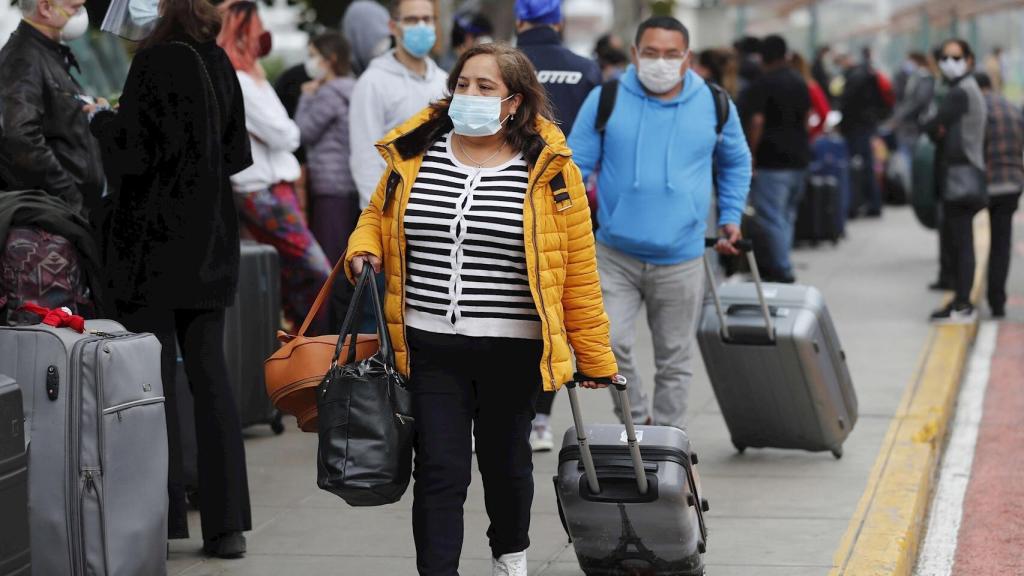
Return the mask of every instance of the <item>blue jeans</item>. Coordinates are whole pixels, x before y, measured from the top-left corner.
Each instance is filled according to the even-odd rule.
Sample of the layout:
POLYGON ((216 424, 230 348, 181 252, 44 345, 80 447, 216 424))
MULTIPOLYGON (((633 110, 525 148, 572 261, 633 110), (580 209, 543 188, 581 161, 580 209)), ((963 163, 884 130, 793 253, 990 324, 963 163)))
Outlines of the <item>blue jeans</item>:
POLYGON ((806 170, 776 170, 758 169, 752 183, 750 194, 751 203, 756 211, 755 224, 756 234, 754 243, 755 253, 762 276, 768 281, 791 281, 794 275, 790 259, 790 252, 793 241, 795 223, 799 205, 805 190, 806 170))
POLYGON ((850 203, 859 201, 862 205, 848 205, 849 213, 858 212, 865 204, 868 211, 874 213, 879 213, 882 208, 881 190, 874 172, 875 159, 872 144, 872 139, 875 134, 875 130, 870 128, 856 128, 843 135, 847 141, 851 158, 858 156, 863 159, 862 170, 859 178, 853 178, 852 185, 860 185, 860 190, 851 191, 850 203))

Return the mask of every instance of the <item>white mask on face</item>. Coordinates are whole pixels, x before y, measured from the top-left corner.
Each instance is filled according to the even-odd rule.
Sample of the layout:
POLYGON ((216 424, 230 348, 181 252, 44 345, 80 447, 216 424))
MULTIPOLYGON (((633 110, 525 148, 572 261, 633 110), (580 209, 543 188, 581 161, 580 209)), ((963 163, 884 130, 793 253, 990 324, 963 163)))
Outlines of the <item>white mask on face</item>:
POLYGON ((304 63, 305 72, 312 80, 322 80, 326 75, 326 71, 322 65, 322 58, 318 56, 310 56, 304 63))
POLYGON ((638 58, 637 75, 642 85, 654 94, 664 94, 670 91, 678 85, 682 79, 681 68, 688 55, 678 59, 650 58, 638 58))
POLYGON ((939 64, 940 69, 945 77, 950 80, 954 80, 963 76, 968 72, 968 64, 966 58, 962 58, 957 60, 943 58, 939 64))
POLYGON ((89 20, 87 11, 84 6, 80 6, 77 12, 72 16, 68 16, 66 9, 62 7, 58 7, 59 11, 69 19, 61 31, 61 39, 65 41, 71 41, 81 37, 86 33, 89 25, 89 20))

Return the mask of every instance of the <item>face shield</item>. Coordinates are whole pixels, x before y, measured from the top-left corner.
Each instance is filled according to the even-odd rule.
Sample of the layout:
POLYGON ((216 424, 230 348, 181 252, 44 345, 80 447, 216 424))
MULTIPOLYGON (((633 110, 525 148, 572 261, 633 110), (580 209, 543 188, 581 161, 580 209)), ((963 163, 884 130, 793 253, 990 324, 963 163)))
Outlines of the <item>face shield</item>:
POLYGON ((100 28, 103 31, 114 34, 130 41, 140 41, 144 39, 152 32, 159 18, 159 0, 112 0, 105 17, 100 28))

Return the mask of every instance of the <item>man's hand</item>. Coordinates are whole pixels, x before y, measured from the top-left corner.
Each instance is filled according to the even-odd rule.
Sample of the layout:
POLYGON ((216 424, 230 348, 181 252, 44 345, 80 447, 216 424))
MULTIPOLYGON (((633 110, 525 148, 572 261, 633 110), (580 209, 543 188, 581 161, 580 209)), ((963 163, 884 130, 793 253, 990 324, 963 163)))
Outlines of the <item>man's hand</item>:
POLYGON ((716 251, 721 254, 731 256, 739 255, 740 251, 733 246, 743 237, 739 226, 732 224, 726 224, 720 228, 720 237, 715 247, 716 251))
POLYGON ((354 256, 351 262, 351 268, 353 275, 358 278, 363 272, 364 266, 369 264, 376 273, 380 273, 382 266, 380 258, 372 254, 366 253, 361 253, 354 256))
POLYGON ((87 114, 90 122, 95 113, 101 110, 107 110, 111 109, 108 101, 103 98, 97 98, 95 103, 83 105, 83 111, 87 114))

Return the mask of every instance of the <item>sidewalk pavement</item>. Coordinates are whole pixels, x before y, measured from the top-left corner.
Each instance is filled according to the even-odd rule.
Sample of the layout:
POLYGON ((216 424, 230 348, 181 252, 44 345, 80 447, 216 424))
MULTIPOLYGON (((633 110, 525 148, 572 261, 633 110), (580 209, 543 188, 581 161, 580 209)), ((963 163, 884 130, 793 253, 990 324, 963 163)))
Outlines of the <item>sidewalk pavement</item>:
MULTIPOLYGON (((908 208, 889 209, 881 220, 855 220, 848 228, 849 238, 837 247, 826 246, 795 252, 798 281, 816 286, 824 293, 846 351, 859 400, 860 417, 839 461, 827 453, 748 449, 742 456, 733 449, 702 365, 698 363, 691 398, 690 435, 699 454, 703 486, 710 503, 707 565, 712 576, 748 575, 777 576, 824 575, 833 565, 833 556, 860 498, 879 449, 904 390, 915 374, 929 334, 928 313, 940 303, 940 295, 926 292, 926 286, 936 275, 936 237, 918 226, 908 208)), ((230 561, 206 560, 200 556, 198 515, 191 515, 193 540, 171 542, 169 573, 192 576, 213 575, 415 575, 415 565, 410 524, 411 492, 399 504, 378 508, 352 508, 315 486, 315 435, 299 433, 290 421, 288 432, 278 438, 262 427, 247 431, 247 451, 254 520, 246 559, 230 561)), ((535 457, 536 493, 529 554, 531 575, 565 576, 581 574, 557 516, 551 480, 556 468, 557 452, 535 457)), ((466 536, 461 571, 466 576, 490 574, 490 558, 484 534, 487 526, 479 477, 475 476, 466 507, 466 536)), ((585 391, 581 396, 587 420, 613 422, 610 394, 603 391, 585 391)), ((646 387, 653 381, 652 348, 646 328, 636 349, 646 387)), ((552 420, 556 431, 566 430, 571 421, 566 396, 559 395, 552 420)))

